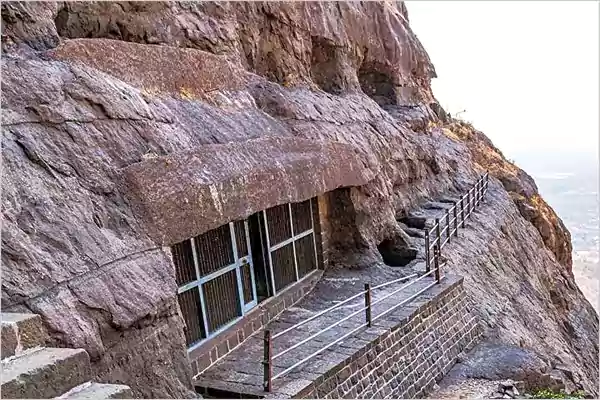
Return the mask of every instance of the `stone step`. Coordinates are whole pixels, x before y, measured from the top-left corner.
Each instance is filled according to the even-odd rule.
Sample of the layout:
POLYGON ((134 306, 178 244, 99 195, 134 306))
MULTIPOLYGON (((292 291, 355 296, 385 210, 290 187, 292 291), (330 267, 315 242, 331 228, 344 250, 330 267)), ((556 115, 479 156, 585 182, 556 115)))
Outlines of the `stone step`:
POLYGON ((47 338, 47 333, 43 325, 42 318, 38 315, 32 314, 10 313, 0 313, 1 329, 1 359, 17 355, 28 349, 40 346, 44 346, 47 338))
POLYGON ((435 210, 442 210, 439 212, 443 213, 453 207, 453 204, 445 202, 429 201, 431 202, 427 202, 422 205, 422 208, 426 209, 435 210))
POLYGON ((87 382, 74 388, 57 398, 58 399, 129 399, 134 397, 129 386, 118 384, 104 384, 92 382, 87 382))
POLYGON ((89 357, 86 351, 82 349, 54 348, 40 348, 27 351, 21 355, 2 360, 1 365, 2 370, 1 379, 1 392, 3 398, 54 398, 91 379, 91 370, 89 357))

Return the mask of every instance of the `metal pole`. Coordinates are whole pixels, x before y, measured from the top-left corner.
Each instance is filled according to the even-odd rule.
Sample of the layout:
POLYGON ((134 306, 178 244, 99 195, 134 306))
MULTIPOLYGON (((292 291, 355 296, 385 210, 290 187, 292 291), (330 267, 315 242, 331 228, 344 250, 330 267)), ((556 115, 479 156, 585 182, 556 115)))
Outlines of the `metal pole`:
POLYGON ((457 202, 454 202, 454 210, 453 215, 455 223, 455 237, 458 237, 458 219, 457 206, 457 202))
POLYGON ((426 227, 425 229, 425 250, 426 268, 426 272, 430 272, 430 249, 429 251, 430 246, 429 231, 426 227))
POLYGON ((451 234, 450 217, 450 213, 447 209, 446 214, 446 219, 447 233, 447 237, 449 243, 450 241, 451 234))
POLYGON ((365 304, 366 322, 368 327, 371 327, 372 322, 371 313, 371 293, 370 284, 366 282, 364 286, 365 290, 365 304))
POLYGON ((471 200, 470 191, 468 191, 467 194, 467 219, 470 215, 471 209, 471 200))
POLYGON ((437 243, 434 247, 434 256, 435 274, 435 278, 438 284, 441 282, 441 278, 439 264, 440 251, 438 246, 437 243))
POLYGON ((460 199, 461 211, 461 227, 464 228, 465 213, 464 210, 464 197, 460 199))
POLYGON ((264 332, 264 349, 263 372, 263 376, 264 380, 263 385, 265 391, 271 392, 272 388, 272 359, 271 361, 272 353, 272 348, 271 331, 267 329, 264 332))
MULTIPOLYGON (((441 240, 440 233, 441 232, 440 227, 440 222, 439 218, 436 218, 435 220, 436 232, 436 236, 437 244, 438 248, 439 248, 441 244, 441 240)), ((435 258, 435 253, 434 256, 435 258)))

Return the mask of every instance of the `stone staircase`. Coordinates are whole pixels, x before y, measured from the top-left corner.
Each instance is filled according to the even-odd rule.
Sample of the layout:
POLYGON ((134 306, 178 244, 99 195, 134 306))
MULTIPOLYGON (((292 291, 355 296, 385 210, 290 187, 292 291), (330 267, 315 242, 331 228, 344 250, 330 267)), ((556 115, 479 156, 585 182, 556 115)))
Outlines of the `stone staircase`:
POLYGON ((82 349, 56 348, 49 348, 44 346, 47 336, 40 317, 34 314, 0 313, 1 325, 1 392, 2 398, 51 398, 74 399, 115 399, 132 398, 132 392, 128 386, 115 384, 103 384, 92 382, 90 359, 86 351, 82 349))

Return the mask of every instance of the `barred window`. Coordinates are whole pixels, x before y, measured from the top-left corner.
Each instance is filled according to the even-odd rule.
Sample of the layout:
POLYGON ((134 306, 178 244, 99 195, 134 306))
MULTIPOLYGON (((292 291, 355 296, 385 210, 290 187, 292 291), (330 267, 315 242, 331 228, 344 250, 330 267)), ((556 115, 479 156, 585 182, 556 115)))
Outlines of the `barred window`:
POLYGON ((313 211, 316 206, 316 197, 302 202, 281 205, 265 210, 263 216, 265 222, 267 242, 271 278, 275 293, 301 279, 309 273, 317 268, 316 245, 314 228, 313 211))
POLYGON ((256 303, 251 259, 249 250, 247 221, 243 220, 227 224, 172 246, 172 252, 178 287, 178 300, 186 327, 185 335, 188 347, 192 347, 203 340, 217 333, 238 319, 256 303))

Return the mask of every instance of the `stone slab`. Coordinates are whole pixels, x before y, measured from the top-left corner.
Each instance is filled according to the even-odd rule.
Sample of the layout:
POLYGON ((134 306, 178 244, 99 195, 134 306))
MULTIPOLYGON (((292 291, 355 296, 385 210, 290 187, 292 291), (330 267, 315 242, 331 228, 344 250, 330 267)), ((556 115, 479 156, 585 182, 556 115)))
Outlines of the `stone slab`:
POLYGON ((3 398, 50 398, 58 396, 91 379, 91 372, 89 356, 83 349, 53 348, 41 348, 32 350, 14 358, 8 358, 2 361, 1 389, 3 398))
POLYGON ((83 400, 92 399, 96 400, 103 399, 122 399, 133 398, 133 394, 129 386, 117 384, 106 384, 91 382, 87 382, 74 388, 60 396, 59 399, 79 399, 83 400))
POLYGON ((1 347, 2 359, 18 354, 27 349, 44 345, 47 338, 47 333, 43 325, 43 321, 39 315, 22 313, 1 313, 0 317, 2 329, 2 342, 1 347))

